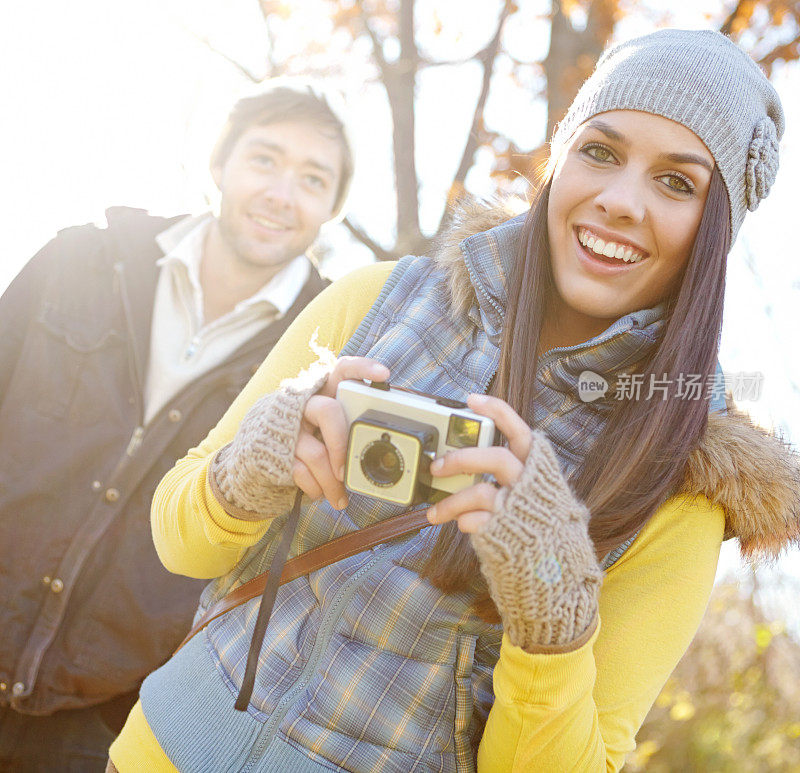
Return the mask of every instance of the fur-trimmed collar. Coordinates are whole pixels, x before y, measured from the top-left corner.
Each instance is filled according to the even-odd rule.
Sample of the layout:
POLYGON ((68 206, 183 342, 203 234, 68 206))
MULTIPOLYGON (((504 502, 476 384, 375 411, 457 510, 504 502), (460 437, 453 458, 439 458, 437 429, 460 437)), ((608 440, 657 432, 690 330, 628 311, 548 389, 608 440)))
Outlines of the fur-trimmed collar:
MULTIPOLYGON (((749 561, 776 558, 784 548, 800 544, 800 456, 782 439, 755 424, 730 401, 727 415, 710 413, 707 429, 697 448, 693 451, 686 465, 685 485, 686 491, 704 494, 713 503, 722 506, 726 515, 725 539, 737 537, 742 556, 749 561)), ((456 315, 467 315, 479 300, 462 253, 461 243, 470 236, 495 228, 521 212, 524 208, 515 202, 466 200, 453 214, 450 227, 434 253, 434 259, 446 272, 450 307, 456 315)))

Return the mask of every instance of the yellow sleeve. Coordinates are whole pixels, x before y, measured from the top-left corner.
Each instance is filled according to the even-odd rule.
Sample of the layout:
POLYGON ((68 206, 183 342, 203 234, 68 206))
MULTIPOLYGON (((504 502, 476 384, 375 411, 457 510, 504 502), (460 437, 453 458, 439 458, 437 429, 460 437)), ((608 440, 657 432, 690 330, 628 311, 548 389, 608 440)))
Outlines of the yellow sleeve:
POLYGON ((148 725, 141 706, 141 702, 137 701, 130 713, 120 734, 111 745, 108 755, 119 773, 138 773, 142 771, 149 773, 178 773, 177 769, 165 754, 148 725))
POLYGON ((270 520, 250 521, 238 519, 226 513, 217 502, 208 484, 207 469, 215 452, 232 440, 244 415, 259 397, 275 390, 284 379, 295 376, 318 358, 308 344, 316 334, 317 344, 338 354, 354 332, 379 294, 395 263, 383 262, 358 269, 327 288, 308 305, 287 330, 216 426, 203 441, 174 466, 157 487, 151 507, 151 524, 154 542, 159 558, 169 571, 197 578, 215 578, 230 571, 247 548, 258 542, 268 528, 270 520))
POLYGON ((478 773, 545 771, 617 771, 623 766, 626 754, 635 748, 635 736, 656 697, 690 643, 703 616, 713 584, 724 527, 724 511, 701 496, 677 495, 663 504, 623 556, 606 574, 600 597, 600 628, 582 648, 564 654, 529 654, 504 638, 493 679, 495 699, 478 753, 478 773))

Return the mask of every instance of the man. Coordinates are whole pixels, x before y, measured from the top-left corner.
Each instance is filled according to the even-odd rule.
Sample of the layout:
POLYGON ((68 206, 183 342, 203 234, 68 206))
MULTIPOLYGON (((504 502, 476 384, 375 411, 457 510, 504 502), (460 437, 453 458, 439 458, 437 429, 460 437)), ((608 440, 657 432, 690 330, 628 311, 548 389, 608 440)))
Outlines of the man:
POLYGON ((207 434, 295 316, 326 284, 305 254, 324 223, 340 211, 352 174, 351 148, 343 124, 326 99, 307 86, 281 84, 236 104, 211 158, 211 171, 222 196, 218 214, 164 220, 134 209, 108 209, 106 229, 84 226, 64 230, 31 260, 0 300, 0 589, 0 770, 104 770, 108 747, 132 705, 141 679, 166 659, 188 630, 202 584, 167 572, 159 562, 150 537, 149 506, 156 484, 180 456, 207 434))

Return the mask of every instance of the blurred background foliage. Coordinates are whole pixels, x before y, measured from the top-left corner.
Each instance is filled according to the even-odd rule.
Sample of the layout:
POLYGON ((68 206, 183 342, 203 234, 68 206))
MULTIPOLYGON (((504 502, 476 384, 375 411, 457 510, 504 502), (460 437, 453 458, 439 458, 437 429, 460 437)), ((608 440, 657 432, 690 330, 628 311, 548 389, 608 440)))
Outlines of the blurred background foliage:
MULTIPOLYGON (((637 737, 638 747, 628 758, 625 770, 664 773, 684 771, 731 773, 766 773, 776 771, 800 771, 800 644, 770 606, 762 600, 755 573, 749 583, 721 583, 716 586, 705 617, 694 641, 658 697, 637 737)), ((786 577, 784 590, 796 600, 800 598, 800 586, 786 577)))

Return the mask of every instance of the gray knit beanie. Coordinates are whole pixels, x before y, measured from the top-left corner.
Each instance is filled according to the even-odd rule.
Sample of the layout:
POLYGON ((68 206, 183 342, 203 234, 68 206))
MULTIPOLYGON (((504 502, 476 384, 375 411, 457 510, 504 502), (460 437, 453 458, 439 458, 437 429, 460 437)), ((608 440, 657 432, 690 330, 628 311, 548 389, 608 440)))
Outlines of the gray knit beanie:
POLYGON ((599 113, 622 109, 638 110, 662 116, 686 126, 702 140, 714 158, 727 188, 731 211, 731 244, 735 239, 747 210, 755 210, 774 182, 778 167, 779 141, 784 131, 784 113, 777 93, 757 64, 735 44, 721 33, 705 30, 663 29, 608 49, 601 57, 594 72, 584 84, 554 134, 550 157, 555 159, 580 124, 599 113))

